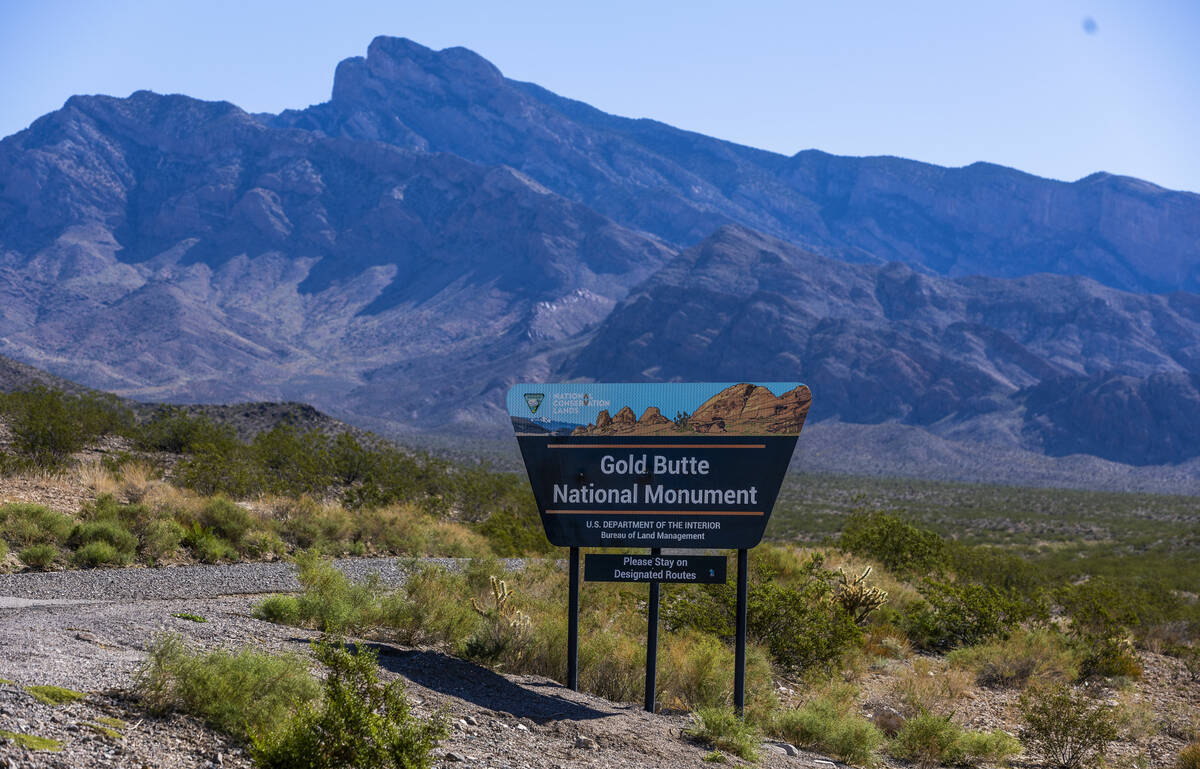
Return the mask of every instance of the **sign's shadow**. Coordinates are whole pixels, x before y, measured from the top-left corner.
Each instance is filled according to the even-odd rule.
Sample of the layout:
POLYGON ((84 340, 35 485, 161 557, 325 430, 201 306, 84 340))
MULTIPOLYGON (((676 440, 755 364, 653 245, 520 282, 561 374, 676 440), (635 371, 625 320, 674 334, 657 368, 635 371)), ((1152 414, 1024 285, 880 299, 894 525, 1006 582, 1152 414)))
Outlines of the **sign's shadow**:
POLYGON ((617 715, 617 711, 602 711, 568 699, 558 692, 569 692, 566 688, 552 682, 534 682, 529 687, 519 685, 488 669, 437 651, 401 649, 382 644, 362 644, 378 651, 380 667, 402 676, 426 688, 456 697, 493 711, 509 713, 518 718, 525 717, 539 723, 557 720, 587 720, 617 715), (535 691, 533 686, 551 693, 535 691))

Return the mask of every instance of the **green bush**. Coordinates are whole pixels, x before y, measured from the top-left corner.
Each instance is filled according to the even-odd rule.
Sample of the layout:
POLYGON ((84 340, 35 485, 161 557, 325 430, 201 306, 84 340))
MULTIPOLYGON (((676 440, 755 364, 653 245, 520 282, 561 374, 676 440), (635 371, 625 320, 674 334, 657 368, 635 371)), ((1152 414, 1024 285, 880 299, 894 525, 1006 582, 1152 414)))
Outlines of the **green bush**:
MULTIPOLYGON (((748 591, 748 637, 767 648, 778 665, 787 670, 797 673, 833 666, 862 643, 862 632, 851 615, 836 601, 836 573, 823 568, 823 559, 816 555, 782 573, 779 566, 767 562, 773 552, 767 547, 751 568, 751 582, 748 591)), ((669 630, 693 629, 732 640, 735 627, 736 596, 734 584, 688 587, 668 592, 663 604, 663 617, 669 630)))
POLYGON ((1005 688, 1023 688, 1034 682, 1070 682, 1079 675, 1078 656, 1060 633, 1050 629, 1018 629, 1008 638, 952 651, 946 656, 951 665, 972 670, 979 686, 1005 688))
POLYGON ((240 544, 252 525, 253 521, 249 512, 245 509, 223 496, 218 496, 208 501, 200 511, 200 523, 211 530, 218 536, 236 547, 240 544))
POLYGON ((157 411, 153 416, 134 431, 137 447, 143 450, 167 452, 177 454, 196 451, 200 446, 207 445, 229 448, 237 444, 236 437, 232 427, 220 426, 203 416, 190 417, 182 408, 167 406, 157 411))
POLYGON ((908 523, 898 516, 880 512, 868 514, 855 514, 849 518, 840 535, 837 544, 843 550, 879 561, 891 572, 902 575, 941 574, 949 565, 946 542, 936 533, 921 529, 908 523))
POLYGON ((293 655, 274 655, 247 649, 231 652, 221 650, 202 653, 188 652, 179 636, 162 634, 153 641, 146 660, 137 673, 135 687, 152 712, 162 713, 178 710, 195 715, 219 730, 243 740, 259 739, 272 732, 291 715, 319 696, 319 684, 309 673, 306 661, 293 655))
POLYGON ((138 544, 137 537, 116 520, 103 519, 87 521, 76 526, 68 541, 70 545, 81 551, 84 547, 94 544, 105 544, 111 547, 119 563, 127 563, 133 560, 138 544))
POLYGON ((1124 578, 1096 576, 1082 583, 1063 586, 1057 592, 1055 597, 1071 621, 1071 629, 1079 635, 1108 638, 1123 635, 1125 631, 1132 631, 1142 635, 1147 629, 1186 618, 1186 609, 1182 598, 1164 581, 1141 579, 1135 576, 1124 578))
POLYGON ((919 589, 928 604, 917 608, 903 619, 906 633, 913 645, 921 649, 943 651, 962 646, 972 645, 998 637, 1004 638, 1023 621, 1047 616, 1048 612, 1044 604, 1018 593, 1001 590, 991 586, 968 583, 950 583, 927 580, 919 589))
POLYGON ((93 541, 82 546, 73 553, 72 560, 77 566, 89 568, 105 565, 122 565, 127 562, 126 557, 108 542, 104 541, 93 541))
POLYGON ((283 728, 255 739, 252 752, 256 764, 264 769, 425 769, 432 764, 431 750, 449 731, 440 715, 426 722, 412 715, 402 684, 397 680, 383 686, 379 681, 376 655, 371 649, 360 649, 354 654, 340 644, 316 643, 314 647, 316 658, 329 669, 323 688, 324 696, 317 705, 307 705, 283 728))
POLYGON ((101 435, 116 432, 128 432, 132 425, 132 413, 113 396, 95 395, 72 396, 56 390, 38 387, 28 391, 18 392, 0 396, 0 411, 7 413, 12 434, 12 444, 17 453, 43 466, 53 467, 61 464, 73 454, 101 435))
POLYGON ((463 577, 438 567, 426 567, 413 570, 401 589, 384 599, 380 608, 380 624, 386 628, 390 637, 405 645, 444 645, 457 649, 470 637, 482 619, 465 598, 470 591, 463 577))
POLYGON ((328 438, 316 431, 302 433, 289 425, 280 425, 255 437, 250 447, 250 455, 260 471, 266 490, 275 494, 295 496, 321 493, 333 483, 328 452, 328 438))
POLYGON ((857 714, 852 690, 846 687, 817 696, 798 708, 786 710, 778 714, 774 720, 773 731, 788 742, 828 754, 841 761, 860 766, 866 766, 874 763, 878 749, 884 741, 884 735, 874 724, 857 714))
POLYGON ((1136 679, 1141 678, 1143 670, 1130 643, 1126 640, 1114 637, 1101 638, 1085 637, 1079 641, 1080 648, 1079 679, 1084 680, 1099 678, 1121 678, 1136 679))
POLYGON ((173 519, 160 519, 149 522, 143 534, 141 547, 144 555, 148 558, 155 561, 168 557, 176 553, 186 534, 186 529, 173 519))
POLYGON ((1002 732, 981 732, 967 731, 952 722, 949 716, 939 716, 928 713, 923 713, 907 720, 896 735, 888 749, 894 757, 909 761, 922 767, 933 767, 943 765, 971 765, 982 761, 997 763, 1021 751, 1021 746, 1017 739, 1002 732))
POLYGON ((55 545, 65 542, 76 524, 71 516, 53 511, 41 505, 24 503, 13 503, 0 506, 0 537, 13 547, 24 547, 40 544, 50 544, 55 545))
POLYGON ((212 530, 195 523, 190 531, 186 532, 183 541, 197 559, 204 563, 217 563, 227 560, 235 560, 238 554, 235 548, 217 535, 212 530))
POLYGON ((294 598, 278 597, 269 598, 256 608, 253 616, 270 621, 284 621, 288 624, 312 627, 327 633, 353 633, 378 626, 380 619, 380 592, 376 575, 362 584, 353 582, 343 574, 328 560, 312 550, 297 554, 298 579, 303 589, 302 594, 294 598))
POLYGON ((758 729, 739 717, 731 707, 702 708, 694 713, 695 723, 686 730, 686 734, 709 748, 721 750, 749 761, 755 761, 761 740, 761 735, 758 729))
POLYGON ((1200 742, 1193 742, 1182 748, 1175 762, 1175 769, 1200 769, 1200 742))
POLYGON ((246 446, 239 444, 228 445, 205 442, 195 446, 191 455, 178 463, 176 467, 176 478, 178 483, 203 495, 225 494, 234 498, 244 498, 260 492, 265 488, 259 470, 246 446))
POLYGON ((1020 699, 1020 707, 1024 721, 1020 734, 1021 740, 1034 754, 1039 755, 1051 766, 1060 769, 1074 769, 1091 765, 1103 757, 1109 744, 1118 737, 1113 708, 1065 685, 1057 685, 1048 688, 1034 687, 1027 689, 1020 699))
MULTIPOLYGON (((53 564, 57 558, 58 554, 58 550, 55 546, 48 544, 41 544, 39 545, 33 545, 20 551, 19 557, 23 563, 32 568, 44 570, 53 564)), ((4 557, 1 552, 0 557, 4 557)))

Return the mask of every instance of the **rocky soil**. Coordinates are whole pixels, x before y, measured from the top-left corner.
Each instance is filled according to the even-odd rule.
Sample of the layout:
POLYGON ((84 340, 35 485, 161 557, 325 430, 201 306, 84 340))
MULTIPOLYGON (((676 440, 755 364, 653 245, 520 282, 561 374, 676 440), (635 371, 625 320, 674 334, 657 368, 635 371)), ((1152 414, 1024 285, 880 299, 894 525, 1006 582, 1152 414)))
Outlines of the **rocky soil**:
MULTIPOLYGON (((216 597, 218 593, 288 589, 294 584, 279 564, 244 564, 235 566, 113 570, 0 576, 0 668, 0 701, 0 729, 61 740, 61 752, 29 751, 10 742, 0 742, 0 767, 7 769, 89 769, 103 767, 250 767, 244 748, 187 716, 154 717, 143 711, 129 690, 154 634, 165 631, 181 634, 195 648, 254 646, 261 649, 306 653, 313 633, 255 620, 250 615, 258 595, 216 597), (23 687, 54 684, 88 693, 83 701, 55 707, 39 704, 23 687), (101 719, 119 719, 124 725, 105 735, 101 719), (197 614, 208 621, 201 623, 171 616, 178 613, 197 614)), ((621 704, 570 691, 554 681, 534 676, 505 676, 430 649, 378 644, 384 680, 403 679, 418 715, 445 712, 453 729, 436 751, 438 765, 503 769, 571 767, 698 767, 708 751, 682 737, 690 719, 681 715, 650 715, 633 705, 621 704)), ((832 766, 833 762, 810 753, 768 743, 764 748, 773 766, 832 766)), ((403 578, 393 559, 345 563, 353 572, 382 569, 385 582, 403 578)))

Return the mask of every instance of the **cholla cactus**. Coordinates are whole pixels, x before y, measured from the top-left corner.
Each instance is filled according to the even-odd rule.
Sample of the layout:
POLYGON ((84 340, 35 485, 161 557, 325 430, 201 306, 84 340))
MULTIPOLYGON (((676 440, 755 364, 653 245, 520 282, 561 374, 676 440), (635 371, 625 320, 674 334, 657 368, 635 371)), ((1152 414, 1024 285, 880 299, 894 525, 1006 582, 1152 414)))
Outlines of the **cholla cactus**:
POLYGON ((839 603, 851 616, 857 624, 864 624, 868 615, 883 605, 887 599, 887 592, 879 588, 867 585, 866 580, 873 568, 868 566, 860 575, 852 580, 848 578, 842 569, 838 568, 839 582, 836 597, 839 603))
POLYGON ((472 605, 475 611, 485 618, 499 620, 505 622, 514 629, 527 630, 532 622, 526 614, 509 605, 509 601, 513 594, 504 580, 499 579, 493 575, 490 580, 494 606, 489 608, 483 608, 476 599, 472 598, 472 605))

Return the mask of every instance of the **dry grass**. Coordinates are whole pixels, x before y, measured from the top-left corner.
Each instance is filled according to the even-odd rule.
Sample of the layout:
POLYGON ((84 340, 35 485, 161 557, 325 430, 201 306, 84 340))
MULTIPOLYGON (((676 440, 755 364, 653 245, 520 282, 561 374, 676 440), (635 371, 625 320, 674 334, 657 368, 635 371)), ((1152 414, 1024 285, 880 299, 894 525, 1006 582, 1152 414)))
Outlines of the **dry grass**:
POLYGON ((947 716, 954 712, 961 697, 972 687, 973 675, 965 670, 947 667, 942 661, 925 657, 914 657, 910 666, 898 675, 890 684, 890 693, 894 707, 906 717, 911 718, 924 712, 939 716, 947 716))

